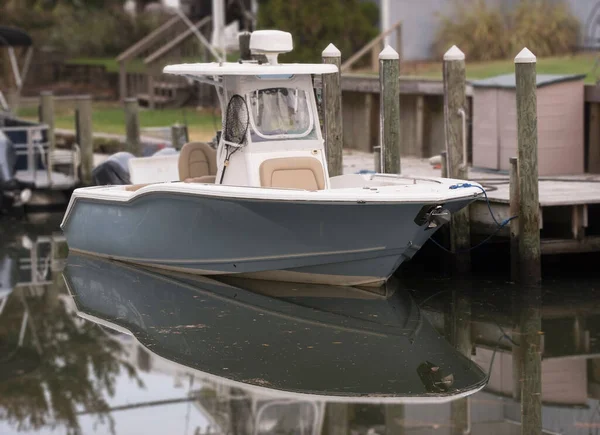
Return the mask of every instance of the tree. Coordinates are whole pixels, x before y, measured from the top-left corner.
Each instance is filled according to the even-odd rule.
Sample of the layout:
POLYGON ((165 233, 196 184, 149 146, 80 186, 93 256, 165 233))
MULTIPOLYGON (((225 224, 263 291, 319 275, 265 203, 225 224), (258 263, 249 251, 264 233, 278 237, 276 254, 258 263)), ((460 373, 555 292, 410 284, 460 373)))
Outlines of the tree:
POLYGON ((0 419, 5 420, 19 431, 31 432, 46 427, 65 427, 66 433, 76 435, 81 433, 77 415, 79 410, 94 413, 99 423, 106 423, 114 434, 114 426, 104 395, 113 396, 117 377, 123 371, 142 385, 136 370, 127 360, 126 351, 120 342, 93 323, 83 322, 59 300, 59 294, 66 291, 59 276, 51 288, 47 288, 41 297, 27 297, 23 288, 16 289, 9 297, 0 325, 0 419), (18 346, 19 334, 25 303, 29 311, 29 322, 25 341, 22 347, 18 346))
POLYGON ((333 43, 341 52, 343 58, 347 58, 356 52, 372 39, 379 33, 377 25, 379 14, 378 7, 374 3, 357 0, 259 0, 258 23, 258 29, 276 29, 290 32, 294 40, 294 50, 290 53, 282 56, 282 61, 316 62, 320 60, 321 52, 329 43, 333 43))

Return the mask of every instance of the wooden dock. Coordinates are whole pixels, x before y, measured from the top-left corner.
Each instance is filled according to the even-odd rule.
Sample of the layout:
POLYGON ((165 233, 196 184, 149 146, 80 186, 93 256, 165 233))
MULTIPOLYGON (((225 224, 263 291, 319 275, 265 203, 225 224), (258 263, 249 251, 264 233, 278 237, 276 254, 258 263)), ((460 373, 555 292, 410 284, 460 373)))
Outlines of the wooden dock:
MULTIPOLYGON (((539 188, 541 244, 542 254, 550 254, 600 252, 600 175, 583 174, 579 176, 566 176, 540 177, 539 188)), ((483 170, 471 167, 468 179, 480 183, 485 187, 494 214, 499 221, 509 218, 509 176, 507 172, 483 170)), ((491 217, 485 200, 483 198, 470 206, 471 226, 471 236, 487 236, 496 230, 497 226, 491 217)), ((374 170, 374 154, 345 149, 344 158, 344 173, 355 173, 361 170, 374 170)), ((402 161, 402 174, 420 176, 440 176, 440 169, 433 168, 427 159, 405 157, 402 161)), ((508 241, 510 227, 506 226, 496 234, 508 241)))

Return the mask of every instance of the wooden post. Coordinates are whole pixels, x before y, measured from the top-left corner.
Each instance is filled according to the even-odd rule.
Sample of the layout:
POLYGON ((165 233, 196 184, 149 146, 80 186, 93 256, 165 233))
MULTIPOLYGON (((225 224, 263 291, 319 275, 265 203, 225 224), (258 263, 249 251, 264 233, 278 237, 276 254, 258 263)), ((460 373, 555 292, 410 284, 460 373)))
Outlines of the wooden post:
POLYGON ((381 147, 379 146, 375 146, 374 149, 374 169, 376 173, 381 173, 381 147))
POLYGON ((541 371, 542 349, 541 290, 539 286, 529 286, 521 288, 522 297, 520 303, 520 350, 522 375, 521 376, 521 434, 526 435, 542 435, 542 396, 541 371))
POLYGON ((78 96, 76 103, 76 108, 77 112, 76 123, 77 136, 81 154, 81 180, 84 185, 92 185, 93 155, 93 143, 92 120, 92 97, 89 95, 78 96))
MULTIPOLYGON (((519 215, 519 184, 518 163, 518 159, 514 157, 509 159, 510 165, 510 186, 509 190, 510 210, 510 217, 519 215)), ((519 263, 519 218, 511 220, 510 225, 510 244, 511 266, 511 280, 514 282, 518 281, 519 273, 518 269, 519 263)))
POLYGON ((389 45, 384 48, 379 55, 380 97, 380 126, 381 168, 383 173, 401 174, 400 148, 400 101, 399 78, 399 54, 389 45))
POLYGON ((44 91, 40 93, 40 122, 48 126, 48 131, 49 151, 52 152, 55 147, 55 136, 54 131, 55 127, 54 114, 54 100, 52 91, 44 91))
MULTIPOLYGON (((444 73, 444 112, 447 155, 447 173, 449 178, 464 180, 468 179, 466 160, 463 149, 466 138, 466 132, 463 128, 463 116, 466 112, 466 90, 465 55, 458 47, 453 46, 445 53, 443 65, 444 73)), ((451 246, 456 255, 456 268, 459 273, 468 273, 471 267, 470 260, 470 253, 465 252, 470 246, 470 226, 469 207, 464 208, 453 214, 450 227, 451 235, 451 246)))
POLYGON ((333 402, 331 403, 327 403, 325 407, 326 412, 325 419, 325 433, 328 435, 346 435, 350 432, 348 427, 349 419, 349 403, 339 403, 333 402))
POLYGON ((251 60, 252 58, 250 47, 250 42, 251 32, 241 32, 238 38, 239 43, 240 59, 243 60, 251 60))
POLYGON ((403 435, 406 433, 405 428, 405 404, 384 404, 385 426, 385 434, 403 435))
POLYGON ((327 157, 329 176, 331 177, 341 175, 343 171, 343 134, 342 115, 341 76, 341 53, 333 44, 329 44, 322 53, 323 63, 336 65, 339 71, 334 74, 323 74, 322 78, 325 131, 325 144, 327 157))
POLYGON ((416 99, 415 134, 415 143, 416 155, 419 157, 424 158, 426 153, 424 148, 424 115, 425 103, 423 95, 417 95, 416 99))
MULTIPOLYGON (((462 354, 468 358, 471 358, 472 341, 471 314, 471 297, 464 287, 459 291, 452 291, 452 298, 450 306, 446 308, 444 319, 444 329, 447 340, 462 354)), ((462 398, 451 402, 450 407, 452 426, 451 434, 456 435, 462 435, 468 432, 470 415, 469 410, 470 405, 469 398, 462 398)))
POLYGON ((537 104, 536 87, 536 57, 525 47, 515 58, 517 115, 518 151, 519 194, 519 256, 520 260, 519 273, 523 284, 532 285, 540 283, 541 279, 541 264, 539 220, 538 162, 537 104))
POLYGON ((127 75, 126 62, 122 60, 119 64, 119 97, 121 101, 126 101, 124 100, 128 97, 127 92, 127 75))
POLYGON ((588 125, 589 137, 588 141, 589 145, 588 152, 588 173, 600 174, 600 103, 589 103, 589 118, 588 125))
POLYGON ((188 134, 188 130, 186 125, 175 124, 171 128, 171 139, 172 145, 176 150, 180 150, 189 140, 188 134))
POLYGON ((148 77, 147 82, 148 104, 149 109, 153 110, 154 108, 155 110, 155 92, 156 92, 153 73, 151 72, 150 72, 147 77, 148 77))
POLYGON ((139 110, 137 98, 126 98, 124 103, 125 111, 126 135, 126 150, 136 156, 141 156, 140 132, 139 117, 139 110))
POLYGON ((9 108, 10 112, 16 116, 18 112, 20 100, 19 95, 19 91, 15 88, 10 88, 7 90, 6 97, 5 95, 9 108))
POLYGON ((448 161, 447 152, 442 150, 441 155, 441 177, 444 178, 448 178, 448 161))

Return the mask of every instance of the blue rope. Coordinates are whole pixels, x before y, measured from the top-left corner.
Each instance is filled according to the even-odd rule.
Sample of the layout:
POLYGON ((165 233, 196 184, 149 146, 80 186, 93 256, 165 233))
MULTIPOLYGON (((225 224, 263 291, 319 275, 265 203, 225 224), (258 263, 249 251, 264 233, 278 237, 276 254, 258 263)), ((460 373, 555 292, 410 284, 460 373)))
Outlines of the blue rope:
POLYGON ((436 245, 446 252, 452 254, 467 253, 473 250, 478 248, 489 241, 493 237, 502 229, 513 220, 519 216, 513 216, 508 218, 501 222, 497 220, 492 211, 490 202, 486 192, 484 188, 480 186, 469 183, 459 183, 453 185, 448 188, 453 189, 473 187, 478 188, 482 191, 485 197, 487 205, 490 215, 496 224, 497 226, 496 230, 482 241, 476 245, 470 248, 465 250, 461 250, 454 252, 446 248, 438 242, 432 238, 430 240, 436 245))

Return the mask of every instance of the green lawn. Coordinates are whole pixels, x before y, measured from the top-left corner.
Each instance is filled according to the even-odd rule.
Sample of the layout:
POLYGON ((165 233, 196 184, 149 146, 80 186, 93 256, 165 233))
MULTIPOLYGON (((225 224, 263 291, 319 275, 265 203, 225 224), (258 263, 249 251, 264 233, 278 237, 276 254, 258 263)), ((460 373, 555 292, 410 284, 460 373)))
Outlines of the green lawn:
MULTIPOLYGON (((107 72, 119 72, 119 65, 115 57, 99 58, 92 58, 82 57, 68 60, 66 64, 104 66, 107 72)), ((133 73, 145 71, 145 66, 142 58, 136 58, 127 62, 127 70, 133 73)), ((176 62, 178 63, 188 63, 201 62, 200 59, 193 57, 186 57, 176 62)), ((232 62, 237 61, 239 55, 237 52, 227 53, 227 60, 232 62)))
MULTIPOLYGON (((188 130, 191 140, 203 141, 212 139, 216 130, 221 128, 220 113, 213 114, 208 111, 198 111, 192 108, 172 109, 152 110, 140 109, 140 127, 164 127, 179 123, 188 125, 188 130)), ((96 102, 93 106, 92 120, 93 124, 93 131, 99 132, 125 135, 125 123, 123 107, 118 103, 96 102)), ((74 129, 75 115, 75 102, 62 100, 55 103, 55 124, 56 128, 74 129)), ((37 107, 24 107, 19 110, 19 116, 28 119, 37 120, 37 107)))
MULTIPOLYGON (((67 64, 79 65, 83 65, 104 66, 107 72, 111 73, 115 73, 119 72, 119 65, 115 58, 75 58, 67 61, 67 64)), ((143 72, 145 71, 145 67, 142 59, 133 59, 127 62, 126 66, 128 72, 134 73, 143 72)))
MULTIPOLYGON (((588 53, 569 56, 538 58, 537 67, 538 74, 587 74, 586 83, 595 83, 595 75, 591 73, 595 63, 597 55, 588 53)), ((512 59, 498 61, 482 62, 469 62, 467 58, 466 67, 467 79, 480 79, 502 74, 514 72, 514 63, 512 59)), ((409 64, 402 68, 404 74, 409 76, 442 79, 442 62, 433 63, 409 64)), ((600 66, 597 73, 600 77, 600 66)))

